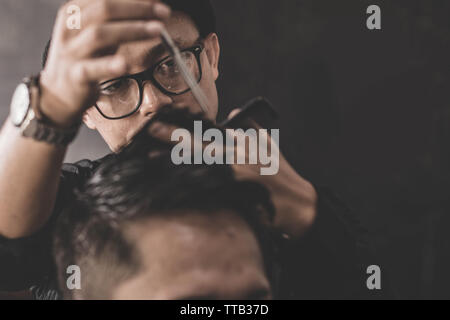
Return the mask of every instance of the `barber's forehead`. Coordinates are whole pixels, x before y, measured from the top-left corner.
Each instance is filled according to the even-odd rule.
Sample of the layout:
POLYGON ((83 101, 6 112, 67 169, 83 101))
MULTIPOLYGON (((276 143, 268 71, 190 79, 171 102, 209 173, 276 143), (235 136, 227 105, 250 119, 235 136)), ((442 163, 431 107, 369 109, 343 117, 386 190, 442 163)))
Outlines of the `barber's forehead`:
MULTIPOLYGON (((142 68, 149 67, 163 57, 167 53, 160 38, 146 41, 136 42, 125 44, 119 47, 118 53, 126 57, 132 61, 132 69, 130 73, 135 73, 140 72, 142 68)), ((174 15, 166 23, 166 27, 169 33, 178 47, 185 48, 192 45, 199 37, 199 33, 190 17, 180 12, 174 12, 174 15)))

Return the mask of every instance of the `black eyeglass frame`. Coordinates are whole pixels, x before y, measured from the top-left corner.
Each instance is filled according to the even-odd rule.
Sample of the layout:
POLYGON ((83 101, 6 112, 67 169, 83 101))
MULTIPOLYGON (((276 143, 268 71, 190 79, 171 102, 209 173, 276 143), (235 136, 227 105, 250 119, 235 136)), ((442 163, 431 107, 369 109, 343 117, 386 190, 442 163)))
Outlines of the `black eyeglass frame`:
MULTIPOLYGON (((100 86, 120 80, 125 79, 131 79, 135 80, 138 84, 139 90, 139 101, 136 108, 132 111, 124 116, 116 117, 110 117, 104 114, 96 102, 95 106, 98 112, 105 118, 109 120, 118 120, 123 119, 129 117, 137 112, 140 108, 142 104, 144 87, 143 87, 144 81, 150 80, 154 86, 155 86, 164 94, 171 96, 178 96, 186 93, 192 90, 189 88, 179 93, 171 92, 166 89, 155 79, 154 74, 155 69, 163 63, 173 58, 168 56, 155 64, 148 69, 142 72, 136 74, 124 76, 109 80, 101 83, 100 86)), ((203 45, 199 44, 179 51, 181 52, 192 52, 197 60, 198 68, 199 66, 199 78, 197 82, 198 84, 202 79, 202 75, 201 54, 204 49, 203 45)))

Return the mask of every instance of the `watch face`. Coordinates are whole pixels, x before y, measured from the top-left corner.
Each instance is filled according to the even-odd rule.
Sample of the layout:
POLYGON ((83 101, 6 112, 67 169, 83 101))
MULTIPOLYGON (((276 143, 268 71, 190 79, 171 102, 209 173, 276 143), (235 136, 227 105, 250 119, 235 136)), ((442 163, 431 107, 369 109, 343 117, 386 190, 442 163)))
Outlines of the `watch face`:
POLYGON ((27 114, 30 104, 30 97, 28 88, 26 84, 22 83, 17 87, 13 96, 11 104, 10 117, 14 125, 19 126, 23 123, 27 114))

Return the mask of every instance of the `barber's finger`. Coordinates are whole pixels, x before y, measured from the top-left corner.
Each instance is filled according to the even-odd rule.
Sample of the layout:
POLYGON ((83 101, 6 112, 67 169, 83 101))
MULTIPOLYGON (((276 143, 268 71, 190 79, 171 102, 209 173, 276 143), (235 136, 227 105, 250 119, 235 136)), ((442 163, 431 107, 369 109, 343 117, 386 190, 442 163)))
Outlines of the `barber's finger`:
POLYGON ((93 0, 70 0, 72 1, 67 1, 64 5, 60 7, 60 11, 63 12, 65 12, 72 11, 68 9, 74 6, 78 7, 80 10, 86 7, 91 4, 92 4, 93 0))
POLYGON ((148 129, 149 134, 155 138, 168 143, 172 144, 176 144, 179 142, 179 138, 186 136, 186 138, 190 138, 192 143, 194 142, 194 135, 189 129, 179 127, 174 125, 159 121, 156 121, 150 125, 148 129), (178 133, 176 132, 178 129, 178 133))
POLYGON ((72 66, 71 74, 74 82, 77 83, 88 83, 99 82, 104 79, 116 78, 116 77, 120 76, 126 72, 127 68, 126 62, 124 58, 119 56, 110 56, 101 58, 85 60, 79 62, 72 66))
MULTIPOLYGON (((158 121, 156 121, 150 125, 148 129, 148 133, 155 138, 156 138, 164 142, 173 143, 177 143, 172 141, 171 142, 172 135, 174 131, 178 129, 182 129, 176 126, 165 123, 158 121)), ((185 130, 189 132, 187 129, 183 129, 185 130)))
MULTIPOLYGON (((234 122, 233 123, 232 127, 237 128, 248 128, 261 129, 262 127, 257 121, 253 119, 249 116, 245 117, 243 117, 240 119, 234 122)), ((239 116, 239 115, 242 111, 242 109, 236 108, 238 109, 233 109, 229 114, 227 118, 229 119, 227 120, 231 120, 234 118, 239 116)))
POLYGON ((67 2, 63 5, 59 7, 55 23, 54 31, 52 37, 53 42, 57 39, 63 39, 67 37, 68 34, 73 35, 77 34, 80 30, 68 28, 68 26, 70 19, 74 19, 82 24, 82 20, 84 9, 88 6, 92 4, 93 0, 72 0, 67 2))
POLYGON ((235 109, 233 109, 229 114, 227 117, 228 120, 229 118, 229 120, 236 116, 241 112, 241 109, 237 108, 235 109))
POLYGON ((163 20, 169 18, 171 11, 168 6, 158 1, 150 0, 96 0, 82 10, 82 22, 84 27, 93 24, 98 24, 102 22, 125 20, 143 20, 154 19, 163 20))
MULTIPOLYGON (((177 126, 159 121, 156 121, 149 126, 148 130, 149 134, 155 138, 167 143, 175 145, 179 143, 183 139, 190 139, 191 152, 195 152, 195 146, 200 145, 202 150, 210 144, 206 141, 204 141, 201 137, 199 141, 195 141, 195 137, 193 133, 189 130, 185 128, 181 128, 177 126)), ((218 145, 217 149, 220 149, 218 145)))
POLYGON ((163 24, 158 21, 154 21, 146 22, 142 21, 136 22, 128 22, 116 22, 93 26, 88 27, 83 31, 68 44, 68 50, 71 50, 79 58, 84 58, 89 57, 97 53, 105 51, 107 52, 118 47, 123 43, 142 40, 146 40, 159 37, 163 28, 163 24))

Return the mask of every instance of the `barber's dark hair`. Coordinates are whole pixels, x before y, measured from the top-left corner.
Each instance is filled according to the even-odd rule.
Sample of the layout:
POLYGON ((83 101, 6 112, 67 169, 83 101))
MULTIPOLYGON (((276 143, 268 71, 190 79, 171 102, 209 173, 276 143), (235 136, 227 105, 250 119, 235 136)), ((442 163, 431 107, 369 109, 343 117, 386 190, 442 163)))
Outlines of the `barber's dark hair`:
MULTIPOLYGON (((198 29, 201 38, 204 38, 210 34, 216 32, 216 19, 213 7, 210 0, 162 0, 171 7, 173 11, 179 11, 184 13, 188 15, 193 21, 198 29)), ((52 40, 49 40, 44 50, 42 58, 42 67, 44 68, 47 60, 50 46, 52 40)))
MULTIPOLYGON (((261 247, 268 276, 273 281, 274 270, 273 265, 277 237, 273 234, 270 227, 275 211, 269 192, 265 187, 255 182, 237 180, 231 167, 226 165, 174 165, 171 159, 171 146, 149 136, 146 129, 139 133, 131 144, 102 164, 82 189, 76 192, 76 200, 59 218, 55 233, 54 250, 61 289, 65 290, 66 268, 71 265, 78 265, 82 271, 82 291, 64 292, 64 298, 107 299, 115 286, 138 272, 141 262, 135 251, 135 244, 128 242, 122 232, 123 223, 135 222, 155 214, 168 214, 185 210, 193 210, 209 214, 223 210, 229 210, 237 214, 245 220, 256 235, 261 247)), ((158 113, 153 121, 162 121, 192 130, 194 116, 183 111, 166 108, 158 113)), ((215 127, 210 121, 203 120, 204 129, 215 127)))
POLYGON ((171 7, 173 11, 179 11, 184 13, 191 17, 193 21, 198 29, 201 37, 204 38, 210 34, 216 32, 216 19, 213 7, 210 0, 162 0, 166 3, 171 7))

